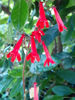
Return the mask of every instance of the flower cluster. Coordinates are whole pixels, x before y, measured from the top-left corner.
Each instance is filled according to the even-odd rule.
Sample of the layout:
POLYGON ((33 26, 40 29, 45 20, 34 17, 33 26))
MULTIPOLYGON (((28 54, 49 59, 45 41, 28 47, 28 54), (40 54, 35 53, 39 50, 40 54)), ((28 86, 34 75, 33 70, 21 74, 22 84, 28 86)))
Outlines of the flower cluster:
POLYGON ((43 2, 39 2, 39 18, 36 24, 36 27, 40 27, 42 30, 44 27, 45 25, 48 29, 49 25, 49 24, 46 18, 43 6, 43 2))
POLYGON ((41 40, 41 36, 44 36, 45 34, 42 29, 44 29, 44 26, 48 28, 49 28, 49 24, 47 18, 46 20, 45 12, 43 6, 43 2, 39 2, 39 18, 36 24, 35 29, 32 33, 31 36, 31 54, 30 52, 26 58, 27 61, 31 59, 31 62, 34 63, 35 59, 39 62, 40 60, 40 58, 37 52, 34 39, 35 39, 40 43, 42 44, 46 55, 46 62, 45 60, 44 65, 45 67, 47 63, 49 67, 49 62, 52 64, 56 63, 52 60, 52 59, 45 44, 44 41, 41 40))
MULTIPOLYGON (((55 64, 55 63, 51 57, 47 48, 44 42, 43 40, 42 42, 41 36, 44 36, 45 34, 42 29, 44 29, 44 27, 49 28, 49 24, 47 19, 46 18, 44 9, 43 4, 44 3, 40 1, 39 4, 39 18, 35 26, 35 28, 31 35, 30 36, 31 48, 31 52, 27 55, 26 59, 28 62, 31 58, 31 63, 35 63, 34 62, 36 59, 39 63, 40 59, 40 58, 37 52, 35 41, 35 39, 40 43, 41 43, 45 52, 46 58, 45 63, 44 61, 44 65, 45 67, 47 63, 49 67, 49 63, 54 64, 55 64)), ((21 37, 19 40, 12 51, 7 54, 7 58, 11 57, 11 62, 15 62, 13 61, 17 58, 18 61, 21 61, 21 57, 18 51, 19 51, 19 49, 22 43, 22 41, 25 36, 23 33, 21 37)), ((64 24, 56 8, 57 7, 53 7, 53 9, 55 16, 58 26, 59 32, 62 32, 64 30, 62 29, 67 29, 67 28, 64 24)))

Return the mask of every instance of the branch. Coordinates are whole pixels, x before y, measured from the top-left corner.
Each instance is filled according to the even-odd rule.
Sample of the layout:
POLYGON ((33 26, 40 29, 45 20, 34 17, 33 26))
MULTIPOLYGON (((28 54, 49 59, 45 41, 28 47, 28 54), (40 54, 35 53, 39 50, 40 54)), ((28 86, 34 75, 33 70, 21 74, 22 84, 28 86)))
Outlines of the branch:
POLYGON ((0 5, 2 10, 9 15, 10 15, 9 7, 8 6, 0 5))
POLYGON ((62 0, 55 0, 55 5, 58 10, 61 3, 62 0))
POLYGON ((54 47, 52 53, 53 55, 57 53, 57 43, 55 38, 54 43, 55 41, 54 47))
POLYGON ((57 52, 59 53, 62 52, 63 48, 60 35, 59 33, 58 40, 58 48, 57 52))

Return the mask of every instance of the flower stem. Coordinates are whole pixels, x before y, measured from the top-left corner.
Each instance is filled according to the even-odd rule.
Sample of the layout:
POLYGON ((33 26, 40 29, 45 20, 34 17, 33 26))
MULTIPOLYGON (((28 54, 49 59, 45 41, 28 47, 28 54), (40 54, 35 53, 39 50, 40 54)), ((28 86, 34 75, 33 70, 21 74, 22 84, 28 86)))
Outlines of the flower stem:
MULTIPOLYGON (((28 49, 26 53, 25 56, 23 67, 23 75, 22 76, 23 80, 23 84, 24 96, 24 100, 26 100, 25 87, 25 80, 24 75, 26 63, 26 57, 28 53, 29 50, 30 49, 28 49)), ((28 48, 29 48, 30 44, 30 40, 28 46, 28 48)))
POLYGON ((25 97, 25 83, 24 74, 26 62, 26 55, 25 58, 23 68, 23 83, 24 95, 24 100, 26 100, 25 97))

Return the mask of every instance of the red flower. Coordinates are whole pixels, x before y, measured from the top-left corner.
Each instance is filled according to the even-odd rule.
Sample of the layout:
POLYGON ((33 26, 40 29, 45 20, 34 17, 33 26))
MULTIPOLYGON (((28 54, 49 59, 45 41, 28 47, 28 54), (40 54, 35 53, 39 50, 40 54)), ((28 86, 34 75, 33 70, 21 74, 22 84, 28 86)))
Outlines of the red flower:
POLYGON ((37 85, 36 87, 37 84, 38 83, 34 82, 34 100, 39 100, 38 97, 38 96, 37 85))
POLYGON ((46 34, 40 29, 34 31, 33 30, 32 35, 36 37, 34 38, 39 41, 37 42, 41 42, 41 35, 44 36, 46 34))
POLYGON ((41 27, 39 28, 43 29, 45 25, 48 29, 49 25, 47 18, 46 20, 45 12, 43 6, 43 2, 40 2, 39 5, 39 15, 40 13, 39 18, 36 24, 36 27, 41 27))
POLYGON ((58 26, 59 32, 62 32, 64 30, 62 29, 67 29, 67 28, 64 24, 56 8, 57 7, 53 7, 54 12, 55 16, 58 26))
POLYGON ((43 40, 42 43, 46 56, 46 59, 44 63, 44 65, 45 67, 47 63, 48 65, 49 67, 49 62, 52 64, 56 63, 52 60, 52 59, 46 46, 43 40))
POLYGON ((20 63, 21 59, 21 57, 18 51, 19 51, 19 49, 22 43, 22 41, 25 36, 23 33, 21 37, 19 40, 16 44, 13 50, 7 54, 7 58, 10 58, 11 56, 11 62, 14 62, 17 56, 17 59, 20 63))
POLYGON ((39 62, 40 60, 40 58, 37 52, 35 43, 34 38, 35 37, 31 36, 31 53, 28 54, 26 58, 26 59, 28 62, 31 58, 31 62, 34 63, 35 59, 39 62))

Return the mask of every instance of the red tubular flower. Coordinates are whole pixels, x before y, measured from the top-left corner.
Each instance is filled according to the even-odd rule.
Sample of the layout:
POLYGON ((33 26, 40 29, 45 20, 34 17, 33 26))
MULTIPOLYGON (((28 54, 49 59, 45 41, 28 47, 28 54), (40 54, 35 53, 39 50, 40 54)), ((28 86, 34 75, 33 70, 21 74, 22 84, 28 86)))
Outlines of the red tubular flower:
POLYGON ((44 36, 46 34, 40 29, 34 31, 33 30, 32 35, 35 36, 35 39, 38 40, 39 44, 41 41, 41 35, 44 36))
POLYGON ((43 2, 40 2, 39 5, 39 13, 40 15, 38 20, 36 24, 36 27, 41 27, 39 28, 43 29, 45 25, 48 29, 49 25, 47 18, 46 20, 45 12, 43 6, 43 2))
POLYGON ((62 32, 64 30, 62 29, 67 29, 67 28, 64 24, 56 8, 57 7, 53 7, 53 9, 55 16, 58 26, 59 32, 62 32))
POLYGON ((37 84, 38 83, 34 82, 34 100, 39 100, 38 97, 38 96, 37 85, 36 87, 37 84))
POLYGON ((46 56, 46 59, 44 63, 44 65, 45 67, 47 63, 48 65, 49 67, 49 61, 51 64, 55 64, 55 63, 52 59, 46 46, 43 40, 42 43, 46 56))
POLYGON ((28 62, 31 58, 31 62, 34 63, 35 59, 39 62, 40 60, 40 58, 37 52, 35 43, 34 38, 35 37, 31 36, 31 53, 28 54, 26 58, 26 59, 28 62))
POLYGON ((16 44, 13 50, 7 54, 7 58, 10 58, 11 56, 11 62, 14 62, 17 56, 17 59, 20 63, 21 59, 21 57, 19 53, 18 52, 20 47, 22 43, 22 41, 25 36, 23 33, 21 37, 19 40, 16 44))

